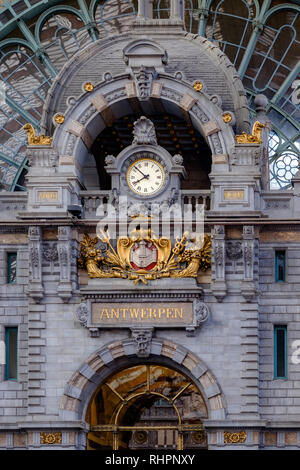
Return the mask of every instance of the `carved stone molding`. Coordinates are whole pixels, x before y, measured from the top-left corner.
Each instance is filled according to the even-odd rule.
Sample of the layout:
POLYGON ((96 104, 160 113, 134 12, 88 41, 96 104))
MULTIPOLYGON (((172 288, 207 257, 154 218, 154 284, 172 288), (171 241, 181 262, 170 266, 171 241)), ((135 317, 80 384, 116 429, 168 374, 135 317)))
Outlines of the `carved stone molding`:
POLYGON ((67 226, 58 227, 58 238, 57 247, 58 255, 60 270, 60 280, 59 285, 57 289, 59 297, 65 302, 68 302, 72 294, 71 273, 72 250, 71 239, 71 228, 67 226))
POLYGON ((76 312, 77 317, 79 321, 82 326, 86 326, 88 321, 89 310, 87 304, 85 303, 81 303, 77 309, 76 312))
POLYGON ((145 144, 157 146, 157 142, 155 130, 154 125, 150 119, 149 119, 144 116, 141 117, 141 118, 134 122, 133 136, 134 134, 133 144, 139 145, 143 145, 145 144))
POLYGON ((143 327, 139 328, 131 328, 132 336, 136 346, 136 355, 141 358, 145 357, 149 357, 151 349, 152 336, 153 332, 153 328, 145 328, 143 327))
POLYGON ((31 297, 37 302, 40 302, 43 297, 42 274, 42 234, 41 227, 33 226, 34 227, 29 227, 28 234, 29 241, 28 245, 29 257, 29 272, 28 295, 31 297))
POLYGON ((58 258, 58 254, 56 244, 44 244, 43 247, 43 258, 48 262, 53 262, 57 260, 58 258))
POLYGON ((227 290, 225 278, 225 229, 224 225, 215 225, 214 227, 212 245, 212 267, 214 271, 214 275, 211 286, 212 291, 218 302, 222 302, 222 301, 226 294, 227 290))
POLYGON ((241 259, 243 256, 243 246, 242 241, 238 240, 233 240, 235 241, 227 241, 226 246, 226 255, 229 260, 231 260, 235 261, 241 259))
POLYGON ((255 245, 254 232, 254 226, 249 226, 245 225, 247 226, 243 226, 243 249, 244 271, 244 279, 241 283, 241 290, 242 294, 247 302, 250 302, 255 295, 256 291, 254 284, 254 249, 255 245))

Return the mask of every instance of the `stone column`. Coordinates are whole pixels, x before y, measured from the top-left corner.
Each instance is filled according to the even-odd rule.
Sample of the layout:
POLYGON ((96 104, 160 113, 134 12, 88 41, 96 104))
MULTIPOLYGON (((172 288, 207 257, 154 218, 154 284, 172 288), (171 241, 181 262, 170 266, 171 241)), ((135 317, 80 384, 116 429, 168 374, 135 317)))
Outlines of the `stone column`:
POLYGON ((260 162, 261 176, 262 187, 265 191, 269 189, 270 181, 269 158, 269 133, 271 129, 271 121, 267 117, 266 111, 268 103, 268 100, 266 96, 262 94, 258 94, 255 98, 254 102, 256 106, 256 120, 266 125, 262 130, 262 141, 260 162))
POLYGON ((222 302, 223 298, 225 297, 227 290, 225 278, 225 229, 224 225, 215 225, 214 230, 212 244, 212 271, 214 279, 212 281, 212 291, 218 302, 222 302))
POLYGON ((170 0, 170 19, 179 20, 183 20, 184 10, 184 0, 170 0))

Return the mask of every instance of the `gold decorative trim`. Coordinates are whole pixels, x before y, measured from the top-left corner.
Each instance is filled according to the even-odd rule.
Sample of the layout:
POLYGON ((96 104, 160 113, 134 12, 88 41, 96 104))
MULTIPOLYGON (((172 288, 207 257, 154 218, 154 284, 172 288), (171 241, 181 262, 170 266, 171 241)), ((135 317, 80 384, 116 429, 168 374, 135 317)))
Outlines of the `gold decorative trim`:
POLYGON ((51 137, 46 136, 42 133, 39 137, 35 135, 35 131, 33 127, 30 123, 28 123, 23 126, 23 129, 27 132, 28 144, 29 145, 51 145, 52 143, 53 138, 51 137))
POLYGON ((229 444, 244 443, 247 437, 247 433, 243 431, 239 431, 241 432, 233 432, 235 433, 229 432, 224 432, 224 442, 225 444, 229 444))
POLYGON ((40 443, 43 444, 51 445, 56 444, 61 444, 62 442, 62 433, 60 432, 55 432, 51 433, 41 432, 40 435, 40 443))
POLYGON ((99 237, 92 238, 86 234, 80 244, 80 252, 78 262, 79 267, 87 269, 90 278, 120 278, 132 280, 135 284, 140 281, 145 284, 149 281, 169 277, 174 278, 197 277, 199 270, 205 271, 211 266, 211 238, 207 235, 204 236, 203 246, 194 243, 191 247, 187 248, 187 243, 188 234, 186 231, 181 240, 177 239, 172 250, 171 242, 167 237, 156 238, 150 229, 146 230, 142 228, 134 230, 131 237, 120 237, 117 241, 117 252, 111 244, 109 232, 100 231, 99 237), (156 252, 156 261, 151 264, 151 269, 134 267, 131 258, 131 250, 133 246, 137 247, 147 244, 156 252), (107 246, 107 250, 104 255, 95 247, 99 240, 107 246))
POLYGON ((91 82, 86 82, 84 85, 84 90, 87 92, 92 92, 94 89, 94 84, 91 82))
POLYGON ((203 88, 203 83, 200 81, 195 81, 193 85, 194 90, 198 92, 200 92, 203 88))
POLYGON ((58 124, 63 124, 65 120, 65 118, 63 114, 57 114, 54 118, 55 122, 58 124))
POLYGON ((232 115, 229 113, 224 113, 222 116, 224 122, 227 123, 231 122, 232 120, 232 115))
POLYGON ((253 125, 252 132, 252 134, 248 134, 244 132, 240 135, 236 135, 235 138, 237 143, 240 144, 246 144, 250 143, 261 144, 262 142, 262 130, 265 126, 264 124, 259 122, 260 121, 256 121, 253 125))

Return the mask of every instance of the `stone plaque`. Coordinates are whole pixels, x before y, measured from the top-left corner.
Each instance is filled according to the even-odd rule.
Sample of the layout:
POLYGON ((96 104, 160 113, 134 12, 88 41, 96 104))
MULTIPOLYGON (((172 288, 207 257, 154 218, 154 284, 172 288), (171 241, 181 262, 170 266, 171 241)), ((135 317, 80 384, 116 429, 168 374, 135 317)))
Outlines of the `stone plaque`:
POLYGON ((227 200, 232 200, 230 199, 239 200, 244 200, 244 190, 242 189, 239 189, 235 190, 224 190, 224 199, 227 200))
POLYGON ((58 191, 38 191, 38 201, 57 201, 58 199, 58 191))
POLYGON ((91 308, 91 319, 93 325, 102 326, 112 325, 115 327, 128 325, 132 326, 137 325, 170 326, 183 326, 193 324, 193 302, 157 302, 153 303, 147 302, 133 303, 119 302, 106 302, 104 303, 92 303, 91 308))

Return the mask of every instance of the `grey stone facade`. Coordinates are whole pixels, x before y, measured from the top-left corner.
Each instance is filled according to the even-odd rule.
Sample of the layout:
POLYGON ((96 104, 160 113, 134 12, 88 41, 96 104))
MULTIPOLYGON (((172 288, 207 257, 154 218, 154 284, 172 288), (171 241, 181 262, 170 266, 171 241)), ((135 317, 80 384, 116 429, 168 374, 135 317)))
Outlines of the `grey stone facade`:
POLYGON ((88 280, 87 274, 77 267, 79 243, 86 232, 95 237, 97 222, 96 209, 106 195, 104 191, 88 190, 95 185, 93 172, 85 172, 94 138, 116 119, 134 112, 151 115, 163 104, 165 112, 183 116, 204 136, 212 154, 210 208, 205 215, 205 231, 212 236, 213 243, 211 272, 197 284, 194 279, 183 279, 176 289, 183 295, 196 289, 211 313, 206 320, 196 328, 194 336, 179 328, 155 328, 149 344, 149 358, 178 369, 189 375, 202 393, 208 409, 208 418, 203 422, 210 449, 300 449, 300 364, 292 364, 293 342, 300 339, 300 249, 298 181, 296 177, 294 191, 280 192, 268 190, 264 171, 264 142, 268 131, 266 114, 261 111, 260 120, 265 123, 263 144, 237 144, 234 135, 249 130, 249 115, 243 87, 233 67, 218 48, 205 39, 182 32, 179 26, 170 22, 170 31, 164 31, 167 24, 161 24, 156 33, 147 33, 147 40, 155 52, 149 55, 143 42, 147 29, 151 30, 151 21, 142 28, 137 21, 134 33, 101 41, 77 54, 64 68, 53 85, 44 110, 44 129, 47 135, 54 133, 52 147, 29 146, 31 164, 27 179, 27 195, 0 193, 0 340, 5 342, 5 327, 18 326, 18 380, 5 380, 5 363, 0 364, 0 449, 24 448, 29 449, 49 448, 84 449, 89 426, 85 418, 88 405, 94 392, 108 375, 139 360, 135 341, 129 328, 100 329, 100 333, 89 330, 77 313, 87 291, 96 298, 105 290, 114 300, 123 293, 142 298, 159 289, 166 299, 171 299, 172 289, 166 279, 140 287, 122 279, 88 280), (144 101, 138 93, 134 54, 125 64, 122 50, 135 40, 143 55, 144 64, 156 72, 148 92, 149 101, 144 101), (273 329, 276 324, 287 325, 288 370, 287 379, 274 379, 274 346, 273 329), (275 249, 287 250, 286 283, 275 282, 275 249), (17 252, 17 284, 7 284, 7 252, 17 252), (82 207, 82 199, 96 201, 95 206, 78 218, 69 207, 82 207), (58 111, 64 114, 64 123, 53 128, 52 117, 58 111), (95 85, 93 93, 81 92, 87 76, 95 85), (246 432, 245 440, 227 440, 225 433, 234 434, 246 432), (197 93, 193 87, 194 80, 203 80, 203 92, 197 93), (230 111, 235 118, 231 125, 224 122, 222 115, 230 111), (159 55, 160 48, 167 51, 167 64, 159 55), (228 191, 241 192, 242 196, 227 197, 228 191), (54 193, 52 200, 44 199, 41 194, 54 193), (75 97, 74 104, 67 106, 69 96, 75 97))

